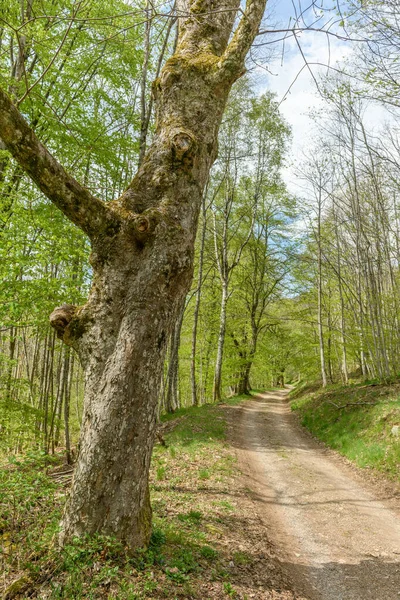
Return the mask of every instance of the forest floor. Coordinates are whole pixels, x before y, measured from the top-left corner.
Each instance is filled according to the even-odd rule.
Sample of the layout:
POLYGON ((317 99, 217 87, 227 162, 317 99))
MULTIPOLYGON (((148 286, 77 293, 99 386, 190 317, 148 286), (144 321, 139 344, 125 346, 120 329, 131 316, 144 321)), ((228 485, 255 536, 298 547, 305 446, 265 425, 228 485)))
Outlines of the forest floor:
MULTIPOLYGON (((173 600, 177 599, 222 600, 400 600, 400 490, 395 483, 357 467, 313 438, 300 424, 297 414, 291 411, 288 390, 264 393, 252 398, 236 398, 221 404, 181 410, 165 418, 161 427, 167 445, 157 444, 154 450, 151 473, 151 490, 153 510, 153 532, 150 548, 132 557, 114 540, 102 537, 77 540, 60 551, 56 544, 58 525, 73 471, 58 458, 44 457, 34 453, 16 459, 0 470, 0 597, 6 600, 14 598, 65 599, 173 600)), ((325 400, 346 403, 355 399, 341 391, 313 398, 320 410, 325 400)), ((382 422, 392 425, 391 406, 382 408, 382 422)), ((303 398, 303 416, 319 409, 303 398)), ((353 428, 353 437, 359 437, 360 431, 353 428)), ((334 407, 342 419, 345 412, 334 407)))
POLYGON ((254 508, 254 501, 238 469, 236 453, 228 438, 235 429, 236 404, 247 404, 248 399, 234 399, 222 405, 185 409, 167 417, 162 426, 167 446, 159 444, 154 449, 151 473, 151 490, 153 510, 153 532, 150 549, 133 557, 127 556, 123 547, 111 539, 101 537, 77 540, 60 552, 56 544, 58 524, 72 475, 70 469, 55 458, 55 464, 48 464, 48 459, 34 454, 19 459, 0 471, 0 540, 2 548, 0 555, 0 597, 6 600, 17 598, 65 599, 69 600, 88 599, 92 600, 117 598, 121 600, 157 599, 242 600, 295 600, 303 597, 294 592, 291 577, 277 557, 277 549, 268 537, 264 524, 254 508))
POLYGON ((358 468, 313 438, 299 423, 296 415, 291 412, 287 391, 263 393, 245 405, 229 410, 236 411, 235 424, 231 432, 233 442, 236 446, 240 465, 253 499, 255 510, 265 526, 268 538, 276 545, 281 564, 293 577, 297 588, 310 600, 400 600, 400 496, 398 486, 358 468))

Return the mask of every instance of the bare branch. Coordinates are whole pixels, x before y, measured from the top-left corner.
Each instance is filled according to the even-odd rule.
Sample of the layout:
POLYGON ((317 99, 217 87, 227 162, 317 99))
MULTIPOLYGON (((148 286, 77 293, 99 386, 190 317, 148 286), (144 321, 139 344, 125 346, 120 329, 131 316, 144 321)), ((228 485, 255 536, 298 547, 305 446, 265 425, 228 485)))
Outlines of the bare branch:
MULTIPOLYGON (((280 33, 291 34, 295 35, 298 32, 315 32, 322 33, 325 35, 333 37, 341 41, 356 42, 361 42, 366 43, 368 40, 365 38, 358 38, 351 36, 340 34, 336 32, 330 31, 323 27, 319 28, 311 27, 291 27, 293 28, 273 29, 268 29, 259 31, 256 35, 261 36, 268 34, 276 34, 280 33)), ((268 42, 264 44, 261 42, 258 46, 266 45, 268 43, 275 43, 280 40, 275 39, 271 42, 268 42)), ((281 38, 282 40, 287 38, 281 38)))

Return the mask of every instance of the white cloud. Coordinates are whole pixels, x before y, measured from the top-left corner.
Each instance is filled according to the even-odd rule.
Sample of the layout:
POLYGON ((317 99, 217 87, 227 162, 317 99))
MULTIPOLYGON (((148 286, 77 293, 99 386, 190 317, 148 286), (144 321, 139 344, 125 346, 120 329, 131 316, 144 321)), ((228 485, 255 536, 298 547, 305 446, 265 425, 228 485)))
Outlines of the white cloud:
MULTIPOLYGON (((264 71, 260 78, 262 82, 261 91, 268 89, 276 93, 278 101, 281 102, 280 109, 282 114, 291 126, 293 136, 290 160, 295 166, 311 149, 316 135, 316 130, 312 116, 312 111, 323 109, 324 101, 320 96, 314 80, 311 74, 310 69, 317 80, 320 75, 326 73, 328 64, 332 67, 339 68, 341 62, 350 57, 353 50, 350 43, 344 42, 331 37, 328 44, 326 35, 322 33, 309 31, 299 35, 299 43, 309 66, 308 68, 295 40, 291 38, 286 44, 286 50, 284 60, 276 59, 268 65, 272 74, 268 74, 264 71)), ((286 168, 284 175, 289 189, 294 193, 296 189, 295 179, 292 168, 286 168)))
MULTIPOLYGON (((264 69, 257 69, 256 74, 259 84, 260 92, 268 89, 275 93, 280 104, 280 111, 292 128, 292 145, 287 167, 284 171, 283 175, 289 190, 293 193, 299 193, 300 189, 299 183, 296 179, 295 171, 299 164, 304 161, 304 157, 311 154, 318 134, 312 114, 325 109, 325 102, 320 95, 310 69, 317 80, 323 74, 336 72, 328 69, 327 65, 336 69, 340 70, 345 61, 349 64, 355 49, 351 42, 342 41, 332 36, 327 40, 326 34, 310 31, 299 34, 299 43, 309 66, 305 66, 305 62, 296 42, 293 38, 286 42, 286 50, 283 62, 278 58, 268 64, 269 73, 264 69)), ((365 121, 368 130, 377 132, 385 122, 389 122, 393 119, 382 105, 371 103, 366 110, 365 121)))

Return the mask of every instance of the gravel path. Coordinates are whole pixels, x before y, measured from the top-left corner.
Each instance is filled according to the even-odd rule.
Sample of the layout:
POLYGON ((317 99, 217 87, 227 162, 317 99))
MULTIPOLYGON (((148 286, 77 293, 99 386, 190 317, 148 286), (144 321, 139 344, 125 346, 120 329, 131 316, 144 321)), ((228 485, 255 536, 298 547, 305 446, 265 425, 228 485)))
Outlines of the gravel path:
POLYGON ((397 500, 389 497, 383 500, 382 493, 375 493, 370 484, 363 482, 362 477, 332 452, 326 449, 304 432, 291 413, 287 400, 287 391, 264 393, 239 409, 240 427, 235 427, 234 439, 247 486, 251 491, 257 513, 265 525, 268 535, 280 550, 282 562, 294 579, 299 591, 310 600, 400 600, 400 514, 397 508, 397 500))

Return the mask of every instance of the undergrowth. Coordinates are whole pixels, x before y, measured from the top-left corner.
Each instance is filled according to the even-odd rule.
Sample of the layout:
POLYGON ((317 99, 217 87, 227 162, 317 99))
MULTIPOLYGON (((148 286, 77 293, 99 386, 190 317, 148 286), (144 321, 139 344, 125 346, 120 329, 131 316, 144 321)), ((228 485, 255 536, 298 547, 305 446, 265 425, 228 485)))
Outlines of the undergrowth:
MULTIPOLYGON (((0 471, 0 523, 2 586, 2 598, 92 599, 113 598, 132 600, 147 598, 205 598, 202 586, 205 580, 218 582, 225 597, 236 597, 227 566, 232 557, 221 543, 221 529, 225 520, 234 514, 235 506, 227 500, 236 461, 226 443, 226 424, 223 411, 220 406, 204 406, 197 408, 184 409, 165 417, 165 422, 176 421, 176 426, 166 435, 167 447, 157 444, 153 454, 151 480, 153 515, 153 530, 150 547, 132 557, 118 541, 102 536, 77 539, 60 551, 56 543, 59 523, 69 483, 68 477, 56 477, 63 468, 58 457, 58 465, 49 464, 47 456, 30 455, 19 461, 14 460, 0 471)), ((245 555, 237 557, 244 563, 250 559, 245 555)), ((236 398, 229 402, 234 405, 243 399, 236 398)))

